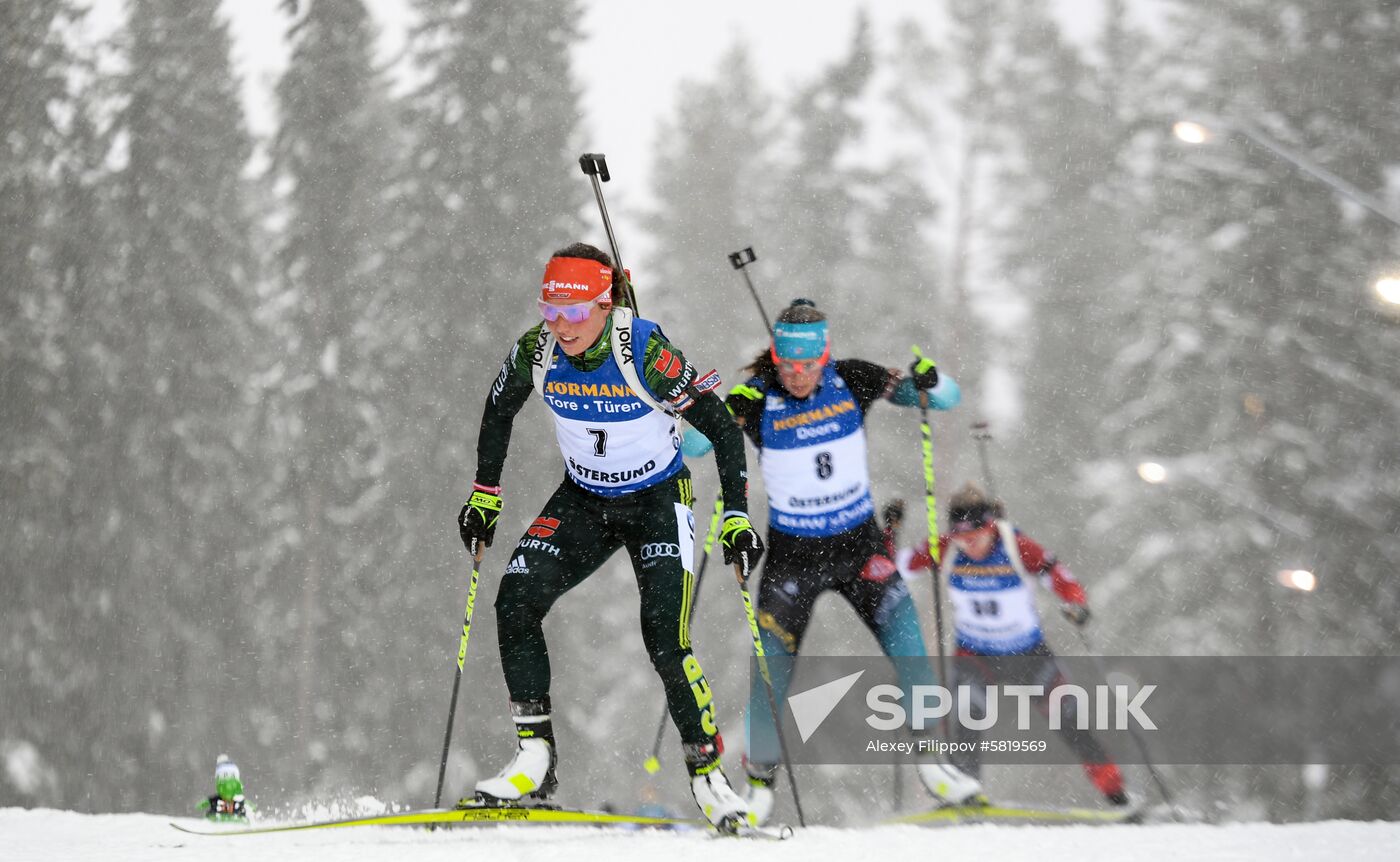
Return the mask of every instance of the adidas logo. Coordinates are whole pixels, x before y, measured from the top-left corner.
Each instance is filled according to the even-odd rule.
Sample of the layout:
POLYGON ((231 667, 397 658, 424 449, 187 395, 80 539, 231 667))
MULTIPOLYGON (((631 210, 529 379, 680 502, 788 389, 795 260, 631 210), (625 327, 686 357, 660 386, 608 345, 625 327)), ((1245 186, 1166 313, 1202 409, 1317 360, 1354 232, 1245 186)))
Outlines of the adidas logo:
POLYGON ((518 573, 519 574, 529 574, 528 566, 522 553, 512 560, 505 570, 506 574, 518 573))

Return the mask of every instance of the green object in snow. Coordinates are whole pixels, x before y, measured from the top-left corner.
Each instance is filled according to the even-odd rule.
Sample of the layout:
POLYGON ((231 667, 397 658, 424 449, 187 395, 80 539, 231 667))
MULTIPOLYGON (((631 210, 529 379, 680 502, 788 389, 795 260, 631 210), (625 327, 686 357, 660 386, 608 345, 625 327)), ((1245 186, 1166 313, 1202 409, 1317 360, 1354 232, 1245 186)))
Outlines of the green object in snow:
POLYGON ((215 777, 216 792, 222 800, 231 801, 244 795, 244 789, 239 768, 226 754, 220 754, 216 760, 215 777))

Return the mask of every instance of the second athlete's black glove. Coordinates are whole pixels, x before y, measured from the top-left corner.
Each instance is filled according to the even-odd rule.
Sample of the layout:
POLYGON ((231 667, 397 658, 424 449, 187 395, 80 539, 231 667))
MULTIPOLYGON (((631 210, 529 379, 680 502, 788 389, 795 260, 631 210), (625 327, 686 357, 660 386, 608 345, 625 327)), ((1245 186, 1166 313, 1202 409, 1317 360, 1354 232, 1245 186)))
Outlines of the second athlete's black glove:
POLYGON ((495 527, 503 507, 502 498, 496 493, 499 489, 484 490, 482 486, 476 486, 471 496, 459 513, 458 522, 460 536, 468 551, 474 558, 478 556, 479 547, 489 547, 493 541, 495 527))
POLYGON ((887 528, 893 529, 897 529, 902 522, 905 515, 905 502, 901 499, 894 499, 887 503, 882 510, 882 518, 887 528))
POLYGON ((910 374, 916 388, 922 390, 931 390, 937 385, 939 378, 935 362, 916 351, 917 358, 911 363, 910 374))
POLYGON ((734 513, 726 516, 723 522, 720 537, 725 563, 729 565, 739 565, 742 577, 746 578, 753 573, 764 550, 762 542, 747 516, 741 513, 734 513))
POLYGON ((1087 624, 1091 616, 1090 610, 1086 605, 1070 603, 1064 603, 1060 609, 1062 614, 1071 622, 1078 627, 1082 627, 1087 624))

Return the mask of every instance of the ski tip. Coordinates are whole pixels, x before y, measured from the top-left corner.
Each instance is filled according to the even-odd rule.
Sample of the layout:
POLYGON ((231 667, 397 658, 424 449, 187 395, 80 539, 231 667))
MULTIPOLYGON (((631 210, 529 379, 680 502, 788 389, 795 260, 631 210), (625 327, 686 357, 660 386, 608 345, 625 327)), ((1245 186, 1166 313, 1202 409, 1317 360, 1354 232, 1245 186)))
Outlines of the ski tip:
POLYGON ((786 840, 794 834, 793 828, 789 824, 770 827, 746 826, 741 827, 735 832, 731 834, 735 837, 763 840, 772 840, 779 841, 786 840))
POLYGON ((659 772, 660 768, 660 764, 659 759, 655 756, 650 756, 644 763, 644 768, 648 774, 655 774, 659 772))
POLYGON ((722 837, 745 838, 768 840, 786 840, 794 834, 793 828, 789 825, 783 824, 772 826, 756 826, 740 820, 735 817, 720 824, 715 825, 715 835, 722 837))
POLYGON ((235 834, 245 828, 246 824, 241 827, 237 824, 223 824, 227 828, 220 829, 218 825, 202 823, 198 826, 193 827, 184 823, 169 820, 168 825, 176 830, 186 834, 199 835, 210 835, 235 834))

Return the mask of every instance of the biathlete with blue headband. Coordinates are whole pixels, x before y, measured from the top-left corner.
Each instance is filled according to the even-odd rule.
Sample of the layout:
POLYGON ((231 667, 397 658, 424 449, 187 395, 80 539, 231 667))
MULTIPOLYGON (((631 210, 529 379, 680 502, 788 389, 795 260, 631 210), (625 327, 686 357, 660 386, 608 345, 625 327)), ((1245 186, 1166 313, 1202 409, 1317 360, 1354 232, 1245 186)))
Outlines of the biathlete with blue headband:
MULTIPOLYGON (((934 409, 949 410, 961 401, 956 380, 931 368, 905 376, 897 369, 858 359, 831 360, 827 316, 809 300, 797 299, 777 316, 771 345, 746 368, 753 376, 729 392, 726 401, 733 415, 758 450, 769 506, 768 548, 758 592, 760 634, 766 655, 797 656, 818 597, 831 590, 845 598, 894 662, 903 686, 935 684, 910 591, 887 552, 871 493, 864 425, 868 410, 880 398, 901 406, 917 406, 921 389, 934 409)), ((780 756, 766 695, 756 684, 748 710, 749 740, 747 759, 750 819, 761 825, 771 815, 780 756)), ((942 759, 920 761, 918 772, 928 790, 946 803, 960 804, 981 797, 981 784, 942 759)), ((774 695, 781 711, 790 678, 789 662, 771 665, 774 695)), ((708 452, 708 446, 691 432, 686 434, 686 454, 693 457, 708 452)))
POLYGON ((461 538, 474 558, 491 543, 502 506, 501 477, 515 415, 536 390, 551 414, 565 469, 564 480, 510 553, 495 601, 500 655, 518 741, 514 758, 498 775, 476 783, 476 798, 463 803, 507 803, 548 797, 556 788, 556 751, 549 698, 551 666, 541 623, 554 602, 597 570, 619 548, 627 549, 639 587, 643 641, 666 693, 669 712, 680 733, 693 796, 707 819, 723 832, 743 826, 747 807, 721 771, 716 711, 708 681, 691 648, 690 621, 694 536, 692 479, 683 461, 677 423, 682 417, 714 441, 725 510, 721 542, 726 562, 756 566, 764 547, 747 516, 747 470, 742 434, 715 390, 721 383, 717 371, 699 374, 656 325, 613 303, 626 275, 615 271, 607 253, 581 242, 556 252, 546 266, 538 305, 543 320, 517 339, 488 394, 481 424, 474 492, 457 517, 461 538))

